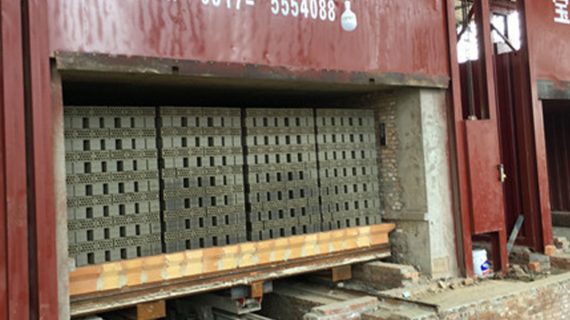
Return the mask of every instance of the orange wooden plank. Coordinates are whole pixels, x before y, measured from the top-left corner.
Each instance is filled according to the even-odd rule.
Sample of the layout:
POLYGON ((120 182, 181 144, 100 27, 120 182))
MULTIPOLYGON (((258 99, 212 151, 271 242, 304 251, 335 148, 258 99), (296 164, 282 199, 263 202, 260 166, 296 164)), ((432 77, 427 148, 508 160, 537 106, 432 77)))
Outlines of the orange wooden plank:
POLYGON ((70 293, 71 297, 139 286, 184 278, 188 278, 254 266, 260 266, 299 259, 316 257, 346 251, 371 247, 388 243, 388 233, 395 229, 395 224, 382 224, 372 226, 352 228, 321 233, 257 242, 251 242, 219 248, 203 249, 116 262, 79 268, 70 274, 70 293))

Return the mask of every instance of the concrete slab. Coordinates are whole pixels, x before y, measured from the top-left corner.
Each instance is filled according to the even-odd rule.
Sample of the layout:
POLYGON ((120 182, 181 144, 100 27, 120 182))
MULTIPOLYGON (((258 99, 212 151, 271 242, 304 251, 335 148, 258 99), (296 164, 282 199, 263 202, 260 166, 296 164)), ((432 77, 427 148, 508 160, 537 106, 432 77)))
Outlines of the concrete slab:
POLYGON ((308 320, 333 320, 360 319, 362 314, 377 309, 379 302, 377 298, 368 296, 330 304, 313 308, 310 313, 306 314, 303 319, 308 320))
POLYGON ((436 294, 422 297, 416 300, 423 303, 437 305, 439 310, 446 310, 455 309, 462 306, 469 305, 475 306, 486 301, 499 301, 509 296, 516 296, 524 293, 554 285, 559 285, 563 283, 570 283, 570 273, 565 273, 532 282, 525 282, 505 280, 490 280, 482 282, 474 286, 460 288, 455 290, 449 290, 436 294))
POLYGON ((282 281, 274 283, 274 291, 264 297, 262 315, 278 320, 295 320, 302 319, 304 315, 310 312, 313 308, 342 302, 359 298, 365 295, 332 288, 328 286, 308 282, 294 281, 282 281))

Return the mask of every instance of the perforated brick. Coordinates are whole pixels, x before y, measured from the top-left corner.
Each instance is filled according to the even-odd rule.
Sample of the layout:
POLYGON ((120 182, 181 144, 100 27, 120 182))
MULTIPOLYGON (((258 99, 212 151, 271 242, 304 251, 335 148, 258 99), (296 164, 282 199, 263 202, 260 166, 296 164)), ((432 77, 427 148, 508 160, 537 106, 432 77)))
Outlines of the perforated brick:
POLYGON ((313 109, 246 109, 246 144, 248 167, 248 206, 249 238, 254 241, 283 237, 320 231, 320 218, 315 131, 313 109))
POLYGON ((380 209, 373 112, 362 110, 258 109, 199 108, 191 107, 132 108, 116 107, 66 107, 65 112, 65 133, 68 198, 70 255, 75 258, 78 266, 156 254, 160 253, 163 246, 170 252, 255 241, 371 224, 380 222, 380 209))
POLYGON ((174 252, 183 250, 227 245, 246 241, 246 222, 243 179, 243 161, 241 115, 241 109, 172 107, 162 107, 160 111, 161 115, 161 131, 163 168, 162 173, 164 188, 164 215, 165 237, 167 252, 174 252))
POLYGON ((155 108, 109 107, 65 107, 65 135, 68 206, 69 253, 76 261, 77 266, 100 263, 161 253, 158 157, 156 146, 155 108))
POLYGON ((319 153, 319 166, 323 219, 323 230, 331 230, 381 223, 381 212, 379 194, 379 187, 374 114, 372 110, 318 109, 317 114, 317 137, 319 153))

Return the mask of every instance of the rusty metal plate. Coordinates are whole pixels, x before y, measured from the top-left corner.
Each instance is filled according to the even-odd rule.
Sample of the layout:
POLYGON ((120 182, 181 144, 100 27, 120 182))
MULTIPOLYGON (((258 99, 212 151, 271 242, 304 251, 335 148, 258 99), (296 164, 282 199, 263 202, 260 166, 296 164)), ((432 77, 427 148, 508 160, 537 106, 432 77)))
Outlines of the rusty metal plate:
POLYGON ((200 61, 279 66, 295 69, 298 74, 309 69, 434 75, 448 76, 447 32, 445 24, 445 1, 357 0, 348 1, 357 18, 358 26, 353 32, 344 31, 340 21, 347 10, 344 0, 285 0, 281 1, 249 0, 184 0, 172 1, 150 0, 127 1, 121 0, 56 0, 48 2, 50 22, 50 43, 52 51, 103 53, 115 55, 157 57, 200 61))

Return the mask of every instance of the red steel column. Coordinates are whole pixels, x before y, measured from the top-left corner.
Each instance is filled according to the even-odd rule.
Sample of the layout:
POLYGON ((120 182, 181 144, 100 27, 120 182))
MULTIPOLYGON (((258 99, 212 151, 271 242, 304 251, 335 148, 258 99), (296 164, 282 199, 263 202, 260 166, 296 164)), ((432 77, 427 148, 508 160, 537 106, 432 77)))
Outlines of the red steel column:
POLYGON ((26 168, 26 158, 24 84, 24 77, 21 20, 21 1, 5 0, 0 0, 0 166, 0 248, 0 319, 29 319, 29 295, 27 193, 26 168))
POLYGON ((534 62, 534 54, 531 49, 530 41, 533 41, 533 37, 529 33, 534 32, 529 23, 529 15, 534 13, 528 11, 530 0, 519 1, 522 9, 524 37, 525 42, 524 50, 529 63, 529 72, 532 113, 534 124, 534 143, 536 150, 535 158, 539 200, 538 211, 533 218, 536 224, 536 230, 533 235, 536 246, 541 250, 548 251, 548 247, 552 247, 553 243, 552 222, 551 215, 549 182, 547 165, 546 142, 544 127, 543 108, 542 102, 539 98, 537 80, 534 62))
POLYGON ((55 208, 54 189, 53 125, 49 52, 49 42, 47 9, 47 0, 26 0, 24 6, 24 29, 25 53, 27 68, 26 76, 28 89, 26 94, 28 137, 28 167, 30 194, 30 221, 33 235, 29 238, 34 240, 35 252, 31 252, 33 268, 32 281, 32 304, 39 319, 58 319, 58 293, 55 208))
POLYGON ((525 154, 525 164, 530 177, 526 191, 529 198, 529 208, 530 222, 530 243, 536 250, 548 252, 553 243, 552 224, 550 202, 550 191, 548 173, 542 102, 539 98, 532 45, 540 35, 533 32, 531 21, 532 12, 528 11, 531 1, 527 0, 517 1, 521 21, 523 45, 521 49, 522 61, 526 61, 522 68, 521 77, 527 82, 522 85, 521 91, 525 100, 520 106, 528 109, 524 112, 530 119, 525 123, 522 129, 524 133, 524 144, 528 150, 525 154))
POLYGON ((459 211, 455 220, 456 226, 456 234, 458 253, 458 261, 462 264, 466 276, 473 276, 472 239, 470 211, 469 180, 467 164, 468 162, 467 158, 465 130, 462 107, 460 75, 457 48, 457 37, 455 7, 455 0, 447 0, 447 20, 449 48, 449 65, 451 78, 450 91, 450 101, 453 115, 452 122, 452 127, 454 132, 453 139, 455 154, 454 164, 455 168, 455 175, 456 201, 455 208, 459 211))
MULTIPOLYGON (((483 98, 485 99, 484 103, 488 105, 489 118, 495 123, 495 127, 498 128, 498 118, 495 80, 493 46, 491 39, 491 13, 489 0, 479 0, 474 3, 475 21, 478 32, 480 59, 484 69, 484 79, 486 86, 483 98)), ((504 216, 505 212, 503 207, 500 213, 503 217, 503 228, 493 235, 493 252, 495 268, 500 265, 503 273, 507 273, 508 267, 507 236, 505 228, 504 216)), ((497 129, 497 140, 499 138, 497 129)))

